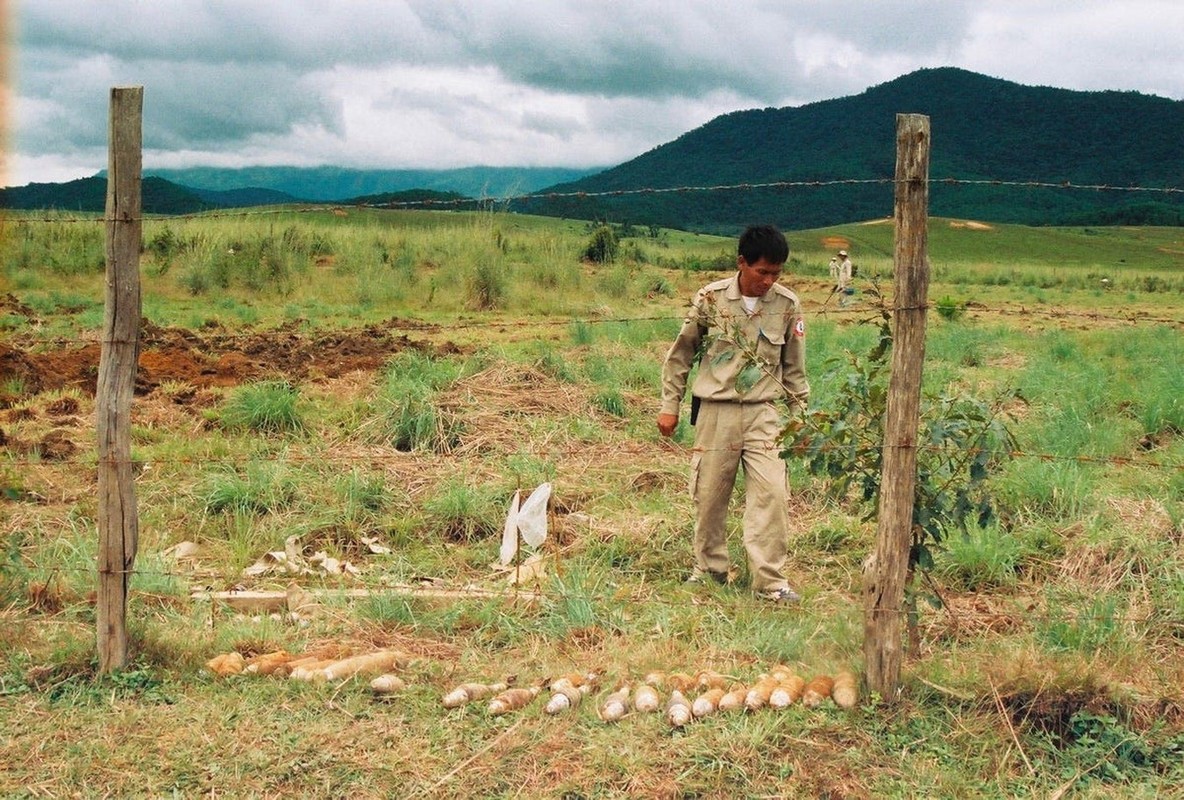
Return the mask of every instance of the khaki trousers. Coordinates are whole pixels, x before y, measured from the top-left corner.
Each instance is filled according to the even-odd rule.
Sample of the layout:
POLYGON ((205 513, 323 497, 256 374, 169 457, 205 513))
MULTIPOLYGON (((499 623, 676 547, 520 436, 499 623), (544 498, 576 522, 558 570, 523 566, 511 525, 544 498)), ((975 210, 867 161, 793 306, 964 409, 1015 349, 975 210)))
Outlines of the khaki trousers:
POLYGON ((736 403, 703 401, 699 407, 691 469, 690 488, 697 514, 693 546, 697 565, 700 569, 722 574, 728 571, 729 559, 725 536, 725 523, 738 469, 744 468, 746 488, 743 524, 743 542, 748 558, 753 591, 764 592, 788 586, 783 571, 787 556, 788 520, 788 489, 785 462, 780 458, 777 441, 783 422, 774 403, 736 403))

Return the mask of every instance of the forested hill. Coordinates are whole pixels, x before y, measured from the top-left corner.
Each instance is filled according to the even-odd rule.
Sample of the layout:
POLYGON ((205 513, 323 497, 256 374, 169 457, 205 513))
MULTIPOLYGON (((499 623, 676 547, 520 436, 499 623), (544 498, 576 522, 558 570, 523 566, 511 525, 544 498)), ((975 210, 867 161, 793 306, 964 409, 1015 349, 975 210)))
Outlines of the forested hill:
MULTIPOLYGON (((0 189, 0 208, 23 209, 42 209, 66 212, 103 212, 106 204, 107 182, 105 177, 94 176, 62 183, 32 183, 25 186, 0 189)), ((141 188, 143 209, 149 213, 174 214, 193 213, 224 205, 213 197, 201 197, 196 191, 153 177, 144 177, 141 188)))
MULTIPOLYGON (((593 176, 547 189, 554 193, 594 193, 651 188, 704 187, 783 182, 890 179, 894 176, 896 114, 905 112, 929 115, 932 137, 930 210, 933 215, 1036 224, 1184 224, 1181 193, 1094 191, 949 183, 941 179, 1064 183, 1126 187, 1184 187, 1184 103, 1133 92, 1086 92, 1021 85, 954 68, 920 70, 852 96, 788 108, 739 111, 718 118, 628 162, 593 176)), ((582 218, 663 225, 729 234, 750 221, 771 221, 792 230, 892 215, 893 191, 890 182, 760 190, 695 191, 549 199, 520 204, 524 210, 582 218)))

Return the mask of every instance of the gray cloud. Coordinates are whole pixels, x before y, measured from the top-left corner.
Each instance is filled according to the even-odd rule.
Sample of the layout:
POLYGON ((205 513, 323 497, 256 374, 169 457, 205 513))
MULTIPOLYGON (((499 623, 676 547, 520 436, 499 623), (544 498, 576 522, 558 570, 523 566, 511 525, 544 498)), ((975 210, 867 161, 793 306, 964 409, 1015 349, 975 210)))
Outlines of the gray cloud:
POLYGON ((1184 98, 1184 57, 1177 43, 1184 32, 1184 5, 1173 0, 1078 0, 1070 5, 1021 0, 830 0, 685 0, 673 7, 668 0, 402 0, 360 0, 331 4, 315 0, 160 0, 117 6, 85 0, 19 0, 14 7, 15 145, 7 166, 18 180, 63 180, 61 172, 89 173, 105 165, 106 103, 111 85, 145 86, 145 144, 154 159, 177 166, 206 163, 330 163, 348 166, 437 167, 483 163, 588 166, 619 163, 731 110, 792 105, 851 94, 921 67, 950 64, 1022 83, 1081 89, 1131 89, 1184 98))

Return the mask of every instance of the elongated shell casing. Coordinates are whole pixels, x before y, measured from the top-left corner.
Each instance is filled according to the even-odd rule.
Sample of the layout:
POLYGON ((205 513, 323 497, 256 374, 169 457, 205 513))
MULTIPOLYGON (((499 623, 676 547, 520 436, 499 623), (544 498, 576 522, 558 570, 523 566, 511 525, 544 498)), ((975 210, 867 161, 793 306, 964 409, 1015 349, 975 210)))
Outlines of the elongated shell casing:
POLYGON ((407 687, 405 681, 397 675, 389 673, 378 676, 371 680, 370 687, 373 692, 378 695, 386 695, 395 693, 407 687))
POLYGON ((597 710, 598 716, 603 722, 617 722, 627 714, 630 691, 630 687, 626 685, 609 694, 601 703, 597 710))
POLYGON ((442 703, 445 708, 456 708, 481 697, 488 691, 486 685, 477 683, 466 683, 458 686, 443 696, 442 703))
POLYGON ((540 687, 521 688, 507 689, 491 700, 487 708, 488 713, 494 716, 500 715, 523 708, 531 702, 540 692, 540 687))
POLYGON ((544 709, 547 714, 557 714, 578 706, 584 695, 584 687, 577 688, 569 686, 562 686, 553 692, 544 709))
POLYGON ((686 692, 694 689, 696 685, 696 678, 688 673, 682 672, 675 672, 667 675, 666 684, 669 688, 682 692, 686 692))
POLYGON ((776 709, 784 709, 793 703, 789 694, 784 687, 779 684, 773 690, 770 694, 768 703, 769 707, 776 709))
POLYGON ((282 649, 257 656, 247 661, 246 666, 243 671, 249 674, 271 675, 279 666, 292 660, 292 656, 286 651, 282 649))
POLYGON ((666 713, 667 721, 674 727, 682 727, 689 723, 693 718, 693 713, 690 704, 680 690, 674 689, 671 694, 666 706, 666 713))
POLYGON ((769 700, 772 693, 777 684, 773 678, 766 676, 759 681, 749 690, 745 697, 745 708, 749 711, 756 711, 768 705, 769 700))
POLYGON ((784 665, 775 665, 769 672, 769 676, 778 682, 783 682, 794 674, 793 670, 784 665))
POLYGON ((805 686, 805 681, 798 675, 791 674, 778 682, 769 697, 769 705, 774 708, 785 708, 791 705, 801 697, 805 686))
POLYGON ((243 656, 235 650, 230 652, 218 655, 210 659, 206 664, 207 668, 220 676, 224 676, 242 673, 245 667, 245 660, 243 656))
POLYGON ((703 691, 714 689, 724 689, 728 683, 728 677, 712 670, 703 670, 696 675, 695 684, 697 688, 703 691))
POLYGON ((705 717, 715 713, 717 711, 719 703, 727 692, 722 688, 713 688, 706 691, 694 700, 691 706, 694 717, 699 718, 705 717))
POLYGON ((735 711, 744 708, 744 703, 748 689, 742 685, 737 685, 725 693, 721 698, 717 705, 717 710, 721 712, 735 711))
POLYGON ((658 692, 654 687, 644 683, 643 685, 638 687, 634 694, 633 701, 633 706, 636 711, 644 713, 649 713, 657 711, 661 704, 660 698, 658 692))
POLYGON ((859 683, 853 672, 846 671, 838 673, 835 677, 832 692, 832 698, 839 707, 846 709, 854 708, 858 704, 859 698, 859 683))
POLYGON ((552 692, 558 691, 564 686, 578 689, 582 687, 594 685, 598 681, 599 677, 596 673, 573 673, 575 672, 562 675, 551 681, 548 687, 552 692))
POLYGON ((818 707, 823 701, 831 696, 834 684, 834 680, 829 676, 823 674, 812 679, 806 686, 803 692, 802 701, 804 706, 811 708, 818 707))

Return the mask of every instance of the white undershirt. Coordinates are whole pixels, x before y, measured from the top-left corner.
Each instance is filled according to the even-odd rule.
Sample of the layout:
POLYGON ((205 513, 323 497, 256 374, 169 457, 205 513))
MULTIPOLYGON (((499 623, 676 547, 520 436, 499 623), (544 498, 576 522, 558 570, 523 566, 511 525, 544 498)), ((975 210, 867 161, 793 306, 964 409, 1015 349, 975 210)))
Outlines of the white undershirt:
POLYGON ((742 300, 747 312, 750 316, 755 313, 758 297, 751 297, 742 295, 742 300))

